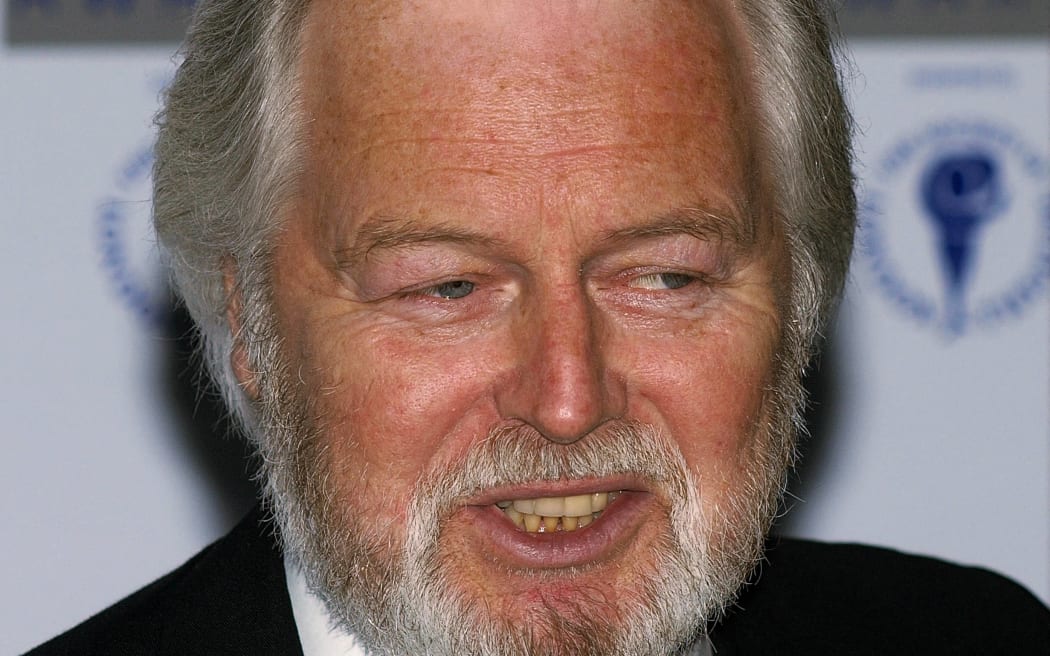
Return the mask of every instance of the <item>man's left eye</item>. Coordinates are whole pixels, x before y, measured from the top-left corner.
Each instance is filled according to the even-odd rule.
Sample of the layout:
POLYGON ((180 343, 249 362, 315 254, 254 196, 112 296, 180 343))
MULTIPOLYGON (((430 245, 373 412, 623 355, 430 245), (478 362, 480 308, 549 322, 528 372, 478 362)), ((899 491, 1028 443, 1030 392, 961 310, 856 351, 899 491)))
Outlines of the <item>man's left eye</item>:
POLYGON ((654 273, 633 278, 630 286, 644 289, 655 290, 674 290, 682 288, 695 281, 697 277, 686 274, 678 273, 654 273))
POLYGON ((474 291, 475 287, 474 283, 463 280, 454 280, 429 287, 420 291, 420 295, 438 297, 444 299, 453 300, 466 297, 474 291))

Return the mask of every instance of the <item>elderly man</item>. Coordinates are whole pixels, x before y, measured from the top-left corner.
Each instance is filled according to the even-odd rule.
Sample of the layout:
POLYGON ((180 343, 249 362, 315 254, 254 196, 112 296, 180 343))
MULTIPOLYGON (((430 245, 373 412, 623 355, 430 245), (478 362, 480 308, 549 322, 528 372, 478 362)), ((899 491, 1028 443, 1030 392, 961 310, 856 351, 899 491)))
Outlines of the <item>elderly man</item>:
POLYGON ((815 0, 469 1, 222 0, 202 5, 161 118, 155 175, 155 222, 183 299, 200 327, 211 367, 260 456, 266 508, 184 567, 45 647, 39 653, 148 654, 590 655, 816 653, 1023 653, 1050 645, 1050 615, 1025 592, 994 575, 861 547, 834 547, 765 539, 792 457, 802 395, 799 380, 843 282, 854 230, 847 116, 840 97, 823 10, 815 0))

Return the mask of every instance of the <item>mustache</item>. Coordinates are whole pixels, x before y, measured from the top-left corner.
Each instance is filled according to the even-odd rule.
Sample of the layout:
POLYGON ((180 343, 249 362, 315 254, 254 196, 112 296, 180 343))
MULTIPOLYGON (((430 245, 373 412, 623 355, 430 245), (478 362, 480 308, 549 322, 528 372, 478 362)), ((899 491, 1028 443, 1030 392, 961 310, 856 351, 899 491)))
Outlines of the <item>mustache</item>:
POLYGON ((649 424, 627 420, 611 421, 572 444, 553 443, 529 425, 502 426, 493 428, 487 436, 473 445, 460 462, 429 471, 421 480, 417 488, 416 501, 417 511, 432 516, 443 516, 457 505, 458 500, 470 497, 490 488, 525 484, 535 482, 631 475, 644 479, 673 498, 684 496, 689 478, 684 456, 664 432, 649 424))

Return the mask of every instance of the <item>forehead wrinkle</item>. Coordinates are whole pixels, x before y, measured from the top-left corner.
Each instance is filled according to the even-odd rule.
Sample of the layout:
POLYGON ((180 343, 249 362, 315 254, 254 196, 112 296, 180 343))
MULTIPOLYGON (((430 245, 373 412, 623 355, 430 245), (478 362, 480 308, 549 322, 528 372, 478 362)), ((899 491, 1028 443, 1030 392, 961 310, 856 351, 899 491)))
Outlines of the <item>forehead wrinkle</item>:
POLYGON ((490 105, 473 111, 422 109, 414 112, 370 113, 361 115, 362 128, 354 137, 356 154, 397 146, 454 146, 477 147, 479 154, 498 151, 489 149, 520 148, 522 156, 530 155, 542 158, 577 149, 613 150, 624 147, 651 149, 679 145, 689 138, 688 131, 705 128, 706 115, 648 109, 631 112, 634 119, 670 126, 668 130, 655 133, 642 133, 636 125, 621 124, 607 112, 595 109, 563 111, 535 107, 523 115, 516 115, 513 106, 499 107, 490 105), (434 126, 451 126, 439 132, 434 126), (578 144, 566 149, 566 143, 578 144), (575 120, 559 121, 561 117, 575 120))
POLYGON ((340 266, 346 266, 362 261, 375 251, 394 250, 429 243, 448 243, 495 248, 503 244, 499 239, 444 222, 434 223, 424 223, 412 217, 384 214, 377 214, 366 220, 358 229, 351 245, 334 251, 336 259, 340 266))

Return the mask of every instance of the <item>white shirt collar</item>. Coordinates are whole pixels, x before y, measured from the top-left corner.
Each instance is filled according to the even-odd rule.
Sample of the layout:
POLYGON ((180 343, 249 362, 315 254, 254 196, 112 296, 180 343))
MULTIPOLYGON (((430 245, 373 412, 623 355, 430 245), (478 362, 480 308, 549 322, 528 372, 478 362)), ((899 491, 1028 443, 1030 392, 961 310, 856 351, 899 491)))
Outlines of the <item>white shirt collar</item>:
MULTIPOLYGON (((295 623, 299 634, 304 656, 367 656, 365 649, 358 644, 355 637, 333 623, 322 601, 309 591, 307 583, 300 569, 285 558, 284 563, 287 584, 295 623)), ((705 638, 696 643, 690 652, 690 656, 711 656, 712 652, 710 642, 705 638)))
POLYGON ((284 563, 286 578, 293 614, 304 656, 367 656, 367 652, 358 644, 355 637, 333 623, 323 602, 309 591, 306 580, 300 569, 285 558, 284 563))

